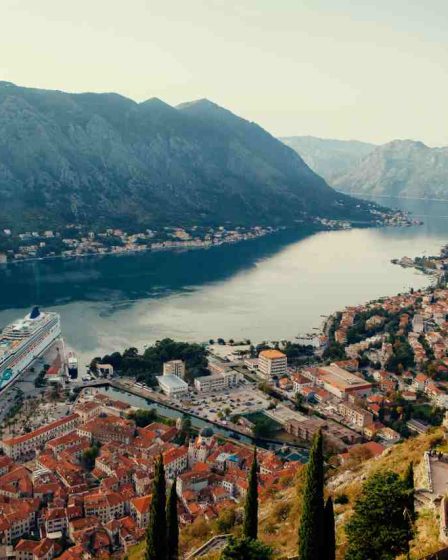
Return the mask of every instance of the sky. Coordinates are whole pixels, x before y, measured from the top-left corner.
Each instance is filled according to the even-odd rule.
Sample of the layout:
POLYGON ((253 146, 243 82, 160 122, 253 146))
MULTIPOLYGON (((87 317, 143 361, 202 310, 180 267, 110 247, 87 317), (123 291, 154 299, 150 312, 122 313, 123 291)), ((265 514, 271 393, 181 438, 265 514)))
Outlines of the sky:
POLYGON ((205 97, 262 126, 276 136, 309 135, 383 143, 396 138, 418 139, 431 146, 448 145, 448 2, 443 0, 221 0, 0 0, 0 78, 19 85, 76 92, 89 91, 114 91, 138 101, 157 96, 172 105, 205 97))

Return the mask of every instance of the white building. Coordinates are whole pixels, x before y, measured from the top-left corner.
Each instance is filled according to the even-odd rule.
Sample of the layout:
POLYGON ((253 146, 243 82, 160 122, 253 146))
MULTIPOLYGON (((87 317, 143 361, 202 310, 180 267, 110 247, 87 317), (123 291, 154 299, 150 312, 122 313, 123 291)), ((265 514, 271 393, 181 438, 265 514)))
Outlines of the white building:
POLYGON ((186 373, 185 363, 181 360, 171 360, 163 364, 163 375, 175 375, 181 379, 185 379, 185 371, 186 373))
POLYGON ((177 398, 181 398, 188 395, 188 384, 184 381, 175 375, 171 374, 159 376, 158 375, 157 380, 163 392, 169 397, 177 398))
POLYGON ((260 352, 258 359, 258 370, 261 375, 267 378, 269 378, 275 375, 279 377, 287 374, 287 358, 285 354, 275 349, 268 349, 260 352))
POLYGON ((227 370, 222 373, 206 376, 197 377, 194 381, 194 384, 197 391, 202 392, 212 392, 225 390, 225 389, 236 386, 240 380, 240 375, 237 371, 231 370, 227 370))

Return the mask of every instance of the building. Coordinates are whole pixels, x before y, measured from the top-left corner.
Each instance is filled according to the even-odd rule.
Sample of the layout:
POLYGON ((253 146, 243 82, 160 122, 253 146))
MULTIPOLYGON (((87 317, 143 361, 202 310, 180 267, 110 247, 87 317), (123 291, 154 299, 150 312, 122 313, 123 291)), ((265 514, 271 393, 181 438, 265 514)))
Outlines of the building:
POLYGON ((173 374, 165 374, 156 378, 162 390, 168 397, 173 398, 182 398, 188 395, 188 384, 184 380, 173 374))
POLYGON ((91 420, 77 429, 78 435, 88 438, 91 441, 98 441, 103 444, 105 443, 114 441, 129 445, 134 438, 135 426, 133 421, 123 418, 115 416, 106 416, 104 417, 98 417, 91 420))
POLYGON ((21 539, 14 548, 16 560, 51 560, 54 556, 54 543, 50 538, 45 538, 39 541, 33 540, 21 539))
POLYGON ((287 374, 287 358, 285 354, 278 350, 274 349, 268 349, 260 352, 258 359, 258 370, 261 375, 267 378, 274 376, 280 377, 287 374))
POLYGON ((338 406, 338 413, 349 423, 359 428, 363 428, 373 422, 373 415, 369 412, 360 407, 354 405, 350 405, 345 402, 341 402, 338 406))
POLYGON ((318 375, 317 384, 320 385, 330 393, 335 396, 344 400, 351 396, 358 397, 370 395, 372 388, 372 384, 359 377, 334 364, 329 365, 329 366, 318 368, 318 375))
POLYGON ((130 504, 130 513, 132 517, 140 528, 146 528, 149 522, 150 510, 151 503, 152 499, 152 495, 143 495, 145 496, 137 497, 131 499, 130 504))
POLYGON ((227 370, 222 373, 206 376, 197 377, 194 381, 194 384, 197 391, 202 392, 212 392, 225 390, 225 389, 236 386, 240 380, 240 375, 237 371, 231 370, 227 370))
POLYGON ((116 492, 110 492, 102 494, 104 493, 89 494, 84 497, 84 507, 85 517, 98 517, 102 523, 106 523, 112 519, 123 517, 125 513, 125 498, 116 492))
POLYGON ((171 360, 163 364, 163 375, 174 375, 181 379, 185 379, 185 375, 186 371, 185 362, 181 360, 171 360))
POLYGON ((204 463, 209 455, 214 451, 217 445, 218 445, 212 429, 207 427, 202 429, 198 437, 194 439, 190 440, 188 450, 188 463, 189 467, 193 466, 197 463, 204 463))
POLYGON ((112 365, 110 364, 97 364, 97 370, 100 375, 106 378, 112 378, 114 373, 114 369, 112 365))
POLYGON ((61 418, 45 426, 43 426, 29 433, 19 436, 7 439, 2 442, 3 452, 14 460, 21 458, 30 458, 34 456, 37 450, 41 449, 48 441, 72 431, 76 428, 79 423, 79 417, 76 413, 71 415, 61 418))
POLYGON ((163 454, 164 466, 167 479, 168 478, 173 478, 180 474, 186 470, 188 466, 188 448, 181 446, 179 447, 174 447, 170 449, 163 454))

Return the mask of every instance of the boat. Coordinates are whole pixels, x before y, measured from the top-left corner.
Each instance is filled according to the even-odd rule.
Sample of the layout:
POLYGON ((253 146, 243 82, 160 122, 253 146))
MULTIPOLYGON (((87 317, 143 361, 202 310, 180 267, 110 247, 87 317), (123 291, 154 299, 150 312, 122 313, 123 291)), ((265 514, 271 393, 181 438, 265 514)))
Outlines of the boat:
POLYGON ((71 379, 77 379, 78 375, 78 360, 74 352, 69 352, 67 359, 67 362, 68 372, 71 379))
POLYGON ((41 312, 38 307, 34 307, 28 315, 6 326, 0 333, 0 392, 16 380, 19 375, 27 369, 34 360, 40 357, 61 334, 60 317, 56 312, 41 312))

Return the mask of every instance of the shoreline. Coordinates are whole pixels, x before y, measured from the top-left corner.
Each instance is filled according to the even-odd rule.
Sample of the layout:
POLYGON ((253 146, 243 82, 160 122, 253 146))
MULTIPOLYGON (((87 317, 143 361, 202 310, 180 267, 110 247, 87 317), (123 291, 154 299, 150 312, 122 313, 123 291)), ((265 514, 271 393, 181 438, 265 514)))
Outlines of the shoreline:
MULTIPOLYGON (((129 256, 146 253, 175 252, 182 252, 192 250, 206 250, 224 245, 236 245, 246 241, 250 241, 273 235, 285 230, 301 230, 297 226, 280 226, 275 229, 261 233, 246 237, 248 238, 223 240, 217 243, 213 242, 202 242, 202 245, 185 243, 185 245, 181 246, 149 247, 145 249, 134 250, 130 249, 124 251, 92 252, 81 253, 72 255, 55 255, 40 257, 32 257, 10 260, 4 262, 0 262, 0 270, 11 265, 19 265, 28 263, 50 261, 59 259, 68 261, 80 258, 83 259, 88 257, 97 258, 113 256, 129 256)), ((417 223, 412 222, 400 224, 382 223, 384 224, 361 222, 350 222, 350 228, 340 227, 333 227, 322 223, 310 222, 307 226, 315 230, 314 233, 333 231, 347 231, 347 229, 353 229, 399 227, 409 227, 415 225, 421 225, 421 222, 417 223)))
POLYGON ((82 259, 87 257, 98 258, 114 256, 118 257, 123 256, 129 256, 146 253, 175 252, 180 252, 192 250, 206 250, 224 245, 238 244, 246 241, 250 241, 262 238, 286 230, 286 226, 277 229, 249 237, 237 240, 222 241, 218 243, 211 243, 203 242, 203 245, 191 244, 186 244, 182 246, 150 247, 145 249, 120 251, 112 251, 101 253, 89 252, 70 255, 54 255, 42 257, 33 257, 11 260, 0 263, 0 267, 4 266, 26 264, 26 263, 48 261, 60 259, 69 261, 70 260, 82 259))
POLYGON ((424 197, 402 196, 397 196, 382 194, 371 194, 360 192, 351 192, 334 189, 343 194, 353 196, 360 196, 367 197, 375 199, 376 198, 394 199, 401 200, 416 200, 423 201, 444 202, 448 202, 448 198, 438 198, 424 197))

